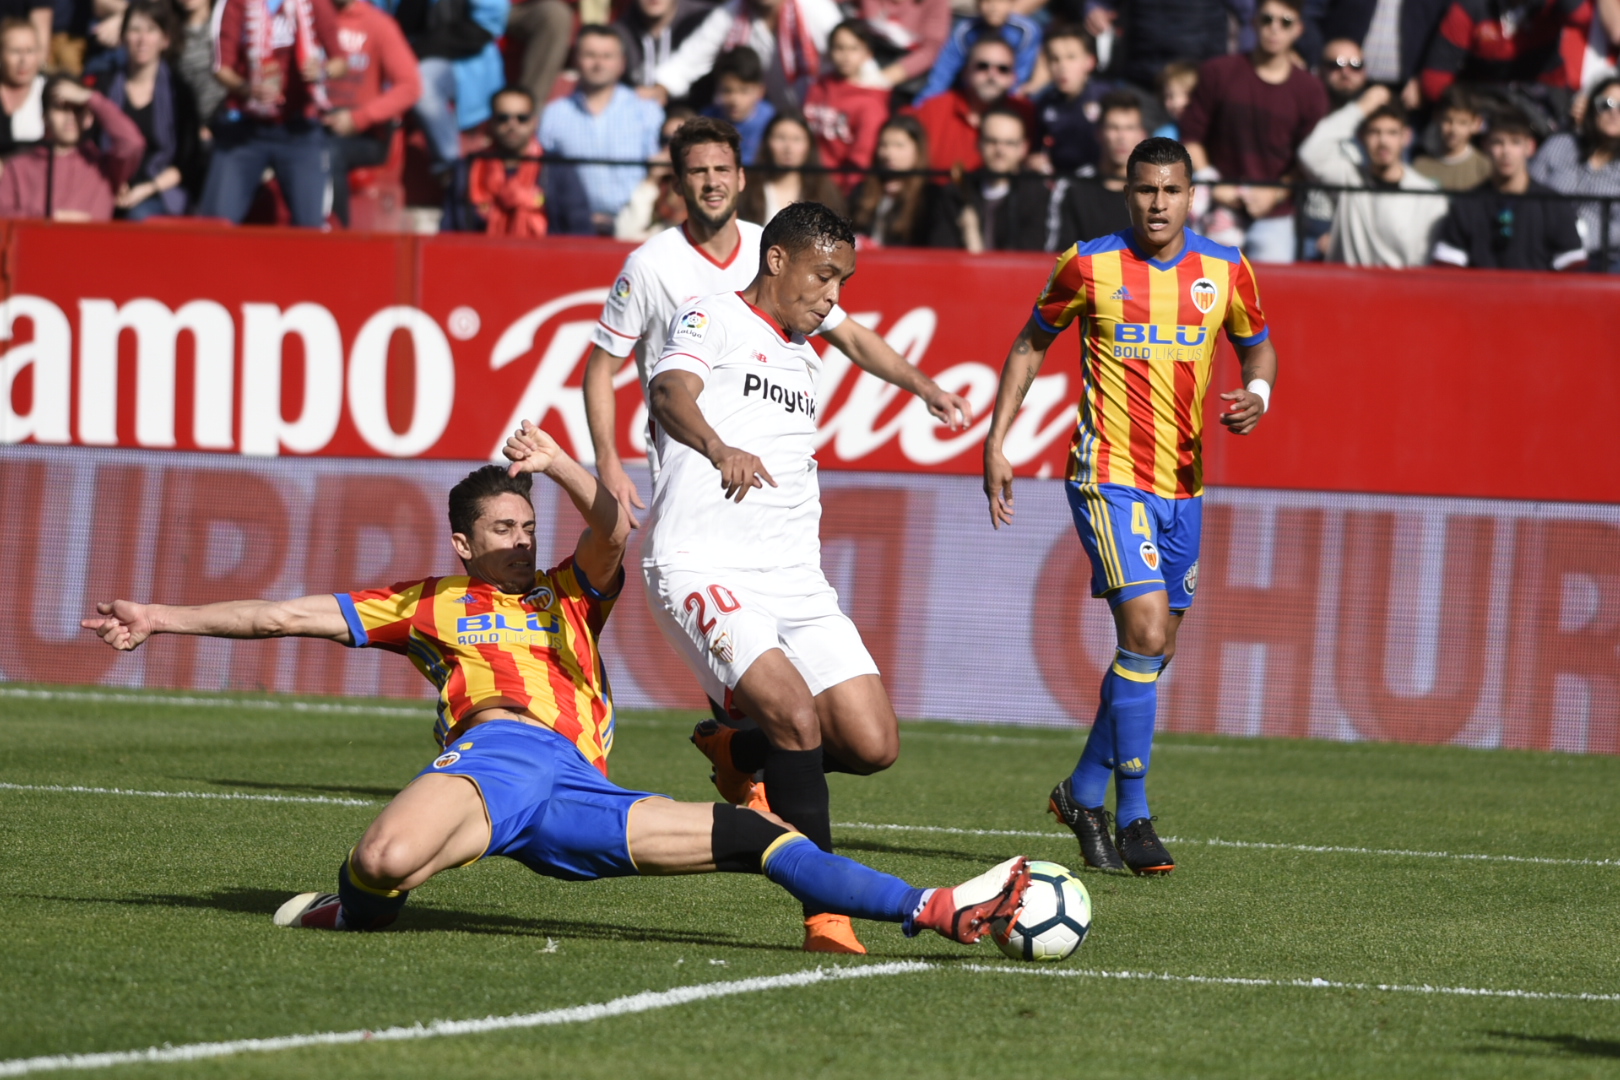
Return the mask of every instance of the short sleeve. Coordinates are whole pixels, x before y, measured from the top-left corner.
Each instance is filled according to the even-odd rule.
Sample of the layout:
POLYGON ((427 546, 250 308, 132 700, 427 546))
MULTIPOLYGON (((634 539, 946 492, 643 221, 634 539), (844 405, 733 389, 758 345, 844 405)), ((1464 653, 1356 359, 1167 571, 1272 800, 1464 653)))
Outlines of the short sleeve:
POLYGON ((1033 318, 1049 333, 1058 333, 1065 329, 1076 319, 1084 315, 1086 303, 1085 265, 1076 247, 1072 246, 1059 256, 1049 278, 1034 307, 1033 318))
POLYGON ((622 357, 629 356, 642 336, 645 325, 646 306, 649 300, 647 279, 640 271, 636 259, 632 256, 625 264, 609 292, 602 314, 592 332, 591 342, 612 355, 622 357))
POLYGON ((600 587, 591 582, 571 557, 543 575, 556 587, 560 603, 576 610, 593 633, 599 633, 619 596, 625 580, 625 571, 621 564, 613 582, 605 583, 600 587))
POLYGON ((1263 310, 1253 269, 1246 257, 1240 254, 1238 263, 1232 266, 1228 304, 1224 325, 1229 339, 1236 345, 1248 347, 1259 344, 1269 338, 1269 328, 1263 310))
POLYGON ((430 580, 395 584, 385 588, 334 594, 350 631, 352 647, 375 647, 397 652, 406 651, 413 619, 425 595, 429 595, 430 580))
POLYGON ((700 302, 683 307, 671 320, 667 340, 649 374, 649 380, 666 371, 678 370, 689 372, 706 381, 723 353, 723 331, 715 318, 710 303, 700 302))

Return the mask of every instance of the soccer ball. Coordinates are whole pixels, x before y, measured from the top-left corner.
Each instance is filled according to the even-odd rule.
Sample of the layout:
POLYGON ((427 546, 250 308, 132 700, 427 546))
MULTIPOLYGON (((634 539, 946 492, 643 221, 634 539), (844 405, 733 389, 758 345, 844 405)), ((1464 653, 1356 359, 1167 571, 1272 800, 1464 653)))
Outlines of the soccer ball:
POLYGON ((1075 953, 1089 932, 1092 916, 1090 896, 1081 881, 1063 865, 1047 861, 1033 861, 1028 864, 1031 876, 1019 918, 1015 921, 1000 919, 992 922, 991 935, 1002 952, 1012 959, 1030 961, 1060 961, 1075 953))

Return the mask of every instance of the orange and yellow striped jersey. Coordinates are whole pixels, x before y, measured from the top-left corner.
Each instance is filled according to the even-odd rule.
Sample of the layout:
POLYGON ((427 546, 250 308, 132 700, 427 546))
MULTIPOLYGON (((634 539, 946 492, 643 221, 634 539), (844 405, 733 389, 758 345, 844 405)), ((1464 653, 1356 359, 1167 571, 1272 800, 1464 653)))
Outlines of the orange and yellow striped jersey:
POLYGON ((1033 311, 1038 324, 1054 335, 1082 318, 1082 391, 1067 477, 1080 483, 1128 485, 1167 498, 1187 498, 1203 494, 1201 443, 1204 395, 1210 380, 1217 334, 1223 326, 1235 345, 1256 345, 1269 336, 1251 264, 1240 252, 1187 230, 1181 255, 1165 262, 1141 256, 1134 248, 1131 229, 1069 248, 1060 257, 1033 311))
POLYGON ((453 727, 482 703, 500 697, 519 704, 540 721, 574 743, 589 762, 605 774, 614 730, 614 708, 597 638, 618 594, 618 583, 607 593, 596 590, 570 558, 554 569, 535 573, 534 587, 526 594, 505 593, 489 582, 462 574, 401 583, 379 589, 336 594, 356 647, 376 647, 406 655, 440 692, 435 736, 442 746, 453 727))

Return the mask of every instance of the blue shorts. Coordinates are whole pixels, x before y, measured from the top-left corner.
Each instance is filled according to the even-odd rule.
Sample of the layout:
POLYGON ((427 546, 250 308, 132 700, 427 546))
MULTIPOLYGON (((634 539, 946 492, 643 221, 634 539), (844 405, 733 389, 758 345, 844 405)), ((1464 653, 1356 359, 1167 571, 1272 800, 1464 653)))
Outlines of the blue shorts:
POLYGON ((465 775, 479 787, 493 833, 484 855, 513 858, 541 875, 568 880, 586 880, 639 874, 629 851, 627 832, 629 810, 636 802, 661 796, 621 788, 608 781, 569 740, 549 729, 513 721, 497 720, 476 725, 419 774, 465 775))
POLYGON ((1112 608, 1137 597, 1161 590, 1167 591, 1170 610, 1179 612, 1191 607, 1197 586, 1203 498, 1168 499, 1131 487, 1113 484, 1083 484, 1071 481, 1065 487, 1078 533, 1091 562, 1093 596, 1106 597, 1112 608))

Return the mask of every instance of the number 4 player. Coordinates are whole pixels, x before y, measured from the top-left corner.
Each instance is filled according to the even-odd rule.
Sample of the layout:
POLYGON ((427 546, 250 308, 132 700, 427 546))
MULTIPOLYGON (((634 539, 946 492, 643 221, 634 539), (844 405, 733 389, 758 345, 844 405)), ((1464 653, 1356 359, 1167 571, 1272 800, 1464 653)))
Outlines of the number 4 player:
POLYGON ((1251 266, 1236 248, 1219 245, 1187 229, 1192 167, 1186 148, 1166 138, 1140 142, 1128 160, 1126 196, 1133 227, 1064 251, 1006 360, 984 453, 984 486, 994 527, 1013 522, 1013 469, 1002 450, 1004 438, 1054 339, 1073 322, 1083 320, 1082 393, 1067 473, 1067 495, 1080 538, 1092 564, 1093 595, 1109 600, 1119 646, 1103 681, 1096 719, 1076 768, 1051 793, 1050 810, 1076 833, 1085 863, 1104 870, 1162 874, 1174 869, 1174 861, 1156 834, 1145 793, 1157 708, 1157 681, 1174 653, 1177 630, 1196 590, 1202 513, 1202 409, 1219 330, 1224 327, 1239 356, 1246 388, 1225 393, 1220 422, 1233 434, 1248 435, 1266 412, 1278 365, 1251 266), (1104 801, 1110 776, 1114 781, 1119 830, 1112 838, 1104 801))

